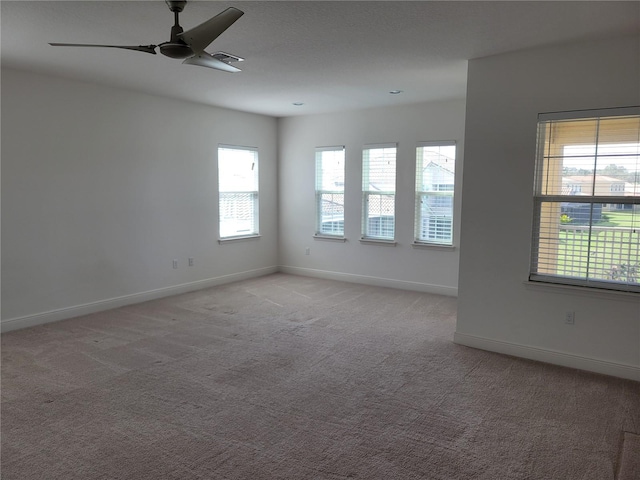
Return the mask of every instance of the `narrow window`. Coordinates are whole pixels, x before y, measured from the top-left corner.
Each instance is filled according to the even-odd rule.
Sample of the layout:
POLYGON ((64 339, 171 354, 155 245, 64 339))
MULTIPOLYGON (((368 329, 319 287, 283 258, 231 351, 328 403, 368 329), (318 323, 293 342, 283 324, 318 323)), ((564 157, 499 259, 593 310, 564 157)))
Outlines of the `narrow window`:
POLYGON ((385 144, 383 145, 367 145, 363 150, 363 167, 362 171, 363 179, 363 207, 362 234, 364 239, 373 239, 394 241, 395 232, 395 201, 396 179, 396 144, 385 144))
POLYGON ((415 243, 453 245, 453 230, 456 145, 454 141, 446 141, 444 142, 425 142, 418 145, 416 152, 415 243))
POLYGON ((316 207, 316 235, 344 237, 344 195, 345 173, 345 146, 317 148, 315 153, 316 171, 316 185, 315 189, 316 207))
POLYGON ((531 280, 640 292, 640 107, 544 114, 539 115, 534 198, 534 218, 532 247, 531 280))
POLYGON ((218 151, 219 214, 220 239, 235 237, 254 236, 259 234, 258 195, 259 186, 258 167, 258 152, 256 148, 229 146, 219 146, 218 151))

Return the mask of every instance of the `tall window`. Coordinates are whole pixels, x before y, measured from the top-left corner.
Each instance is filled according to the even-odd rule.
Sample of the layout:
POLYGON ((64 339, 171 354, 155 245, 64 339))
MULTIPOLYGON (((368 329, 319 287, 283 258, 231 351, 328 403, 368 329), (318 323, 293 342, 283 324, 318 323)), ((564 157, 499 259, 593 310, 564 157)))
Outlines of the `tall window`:
POLYGON ((640 107, 539 115, 534 201, 535 205, 532 250, 531 280, 640 292, 640 107))
POLYGON ((225 238, 257 235, 259 231, 258 214, 258 152, 256 148, 228 146, 219 146, 218 153, 219 203, 219 217, 220 237, 225 238))
POLYGON ((456 146, 454 140, 445 142, 427 142, 419 144, 416 150, 416 176, 415 239, 416 243, 429 243, 447 245, 453 245, 453 222, 456 146))
POLYGON ((396 174, 396 144, 385 144, 383 145, 367 145, 363 151, 363 167, 362 171, 363 179, 363 213, 362 230, 363 238, 386 240, 393 240, 395 233, 395 196, 396 174))
POLYGON ((343 237, 344 233, 344 189, 345 167, 345 149, 342 145, 338 147, 329 147, 317 148, 315 156, 316 166, 316 234, 343 237))

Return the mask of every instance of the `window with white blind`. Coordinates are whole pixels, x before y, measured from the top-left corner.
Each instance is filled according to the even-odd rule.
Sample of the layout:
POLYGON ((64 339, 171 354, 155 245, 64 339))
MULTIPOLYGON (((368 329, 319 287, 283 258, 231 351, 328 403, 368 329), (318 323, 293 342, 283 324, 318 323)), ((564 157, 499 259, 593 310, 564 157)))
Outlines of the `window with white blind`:
POLYGON ((445 141, 443 142, 424 142, 419 144, 416 150, 415 241, 419 244, 453 245, 453 228, 456 146, 455 141, 445 141))
POLYGON ((248 147, 224 146, 220 145, 218 149, 219 216, 220 239, 226 239, 236 237, 254 236, 258 235, 259 222, 258 207, 259 178, 258 173, 258 149, 248 147))
POLYGON ((316 148, 315 158, 316 166, 316 185, 315 189, 316 207, 316 235, 344 237, 344 195, 345 173, 345 149, 343 145, 334 147, 322 147, 316 148))
POLYGON ((395 201, 396 179, 396 144, 384 144, 380 145, 366 145, 363 150, 362 186, 363 194, 363 206, 362 233, 363 239, 368 239, 393 241, 395 234, 395 201))
POLYGON ((531 280, 636 292, 640 292, 640 106, 614 109, 546 114, 539 115, 534 200, 534 219, 532 249, 531 280))

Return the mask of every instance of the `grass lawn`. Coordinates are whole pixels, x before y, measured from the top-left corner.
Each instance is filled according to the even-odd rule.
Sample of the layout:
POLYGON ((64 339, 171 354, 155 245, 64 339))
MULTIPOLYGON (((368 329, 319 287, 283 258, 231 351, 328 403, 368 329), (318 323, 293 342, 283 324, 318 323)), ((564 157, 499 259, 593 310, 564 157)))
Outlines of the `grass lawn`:
POLYGON ((627 227, 640 228, 640 212, 620 211, 611 211, 609 212, 603 212, 602 217, 603 217, 603 221, 596 224, 595 226, 627 227))
POLYGON ((603 212, 604 221, 594 225, 590 240, 588 226, 563 225, 559 233, 558 262, 557 274, 576 277, 595 279, 599 279, 640 282, 640 212, 603 212))

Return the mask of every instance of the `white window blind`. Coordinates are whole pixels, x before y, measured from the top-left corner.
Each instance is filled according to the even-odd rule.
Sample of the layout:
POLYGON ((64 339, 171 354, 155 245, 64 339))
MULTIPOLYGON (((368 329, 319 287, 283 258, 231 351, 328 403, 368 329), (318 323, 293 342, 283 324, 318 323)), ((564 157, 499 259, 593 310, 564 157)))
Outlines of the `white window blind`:
POLYGON ((225 238, 257 235, 259 230, 258 199, 259 188, 258 163, 258 150, 254 148, 229 146, 219 146, 218 151, 219 214, 220 238, 225 238))
POLYGON ((444 245, 453 245, 453 229, 456 145, 454 141, 445 141, 443 142, 424 142, 419 144, 416 151, 415 239, 416 243, 430 243, 444 245))
POLYGON ((534 199, 534 218, 530 280, 640 292, 640 108, 634 107, 612 111, 570 112, 565 120, 557 113, 539 118, 534 199))
POLYGON ((335 147, 322 147, 316 148, 315 156, 316 168, 316 184, 315 188, 316 206, 316 235, 344 237, 344 193, 345 171, 345 149, 343 145, 335 147))
POLYGON ((363 238, 386 240, 393 240, 395 235, 395 201, 396 179, 396 144, 383 144, 381 145, 366 145, 363 150, 363 167, 362 171, 363 181, 363 208, 362 231, 363 238))

